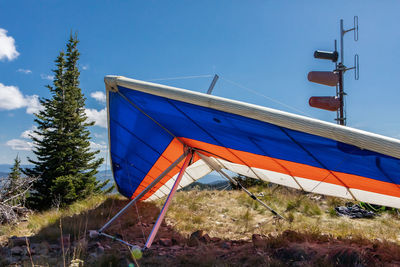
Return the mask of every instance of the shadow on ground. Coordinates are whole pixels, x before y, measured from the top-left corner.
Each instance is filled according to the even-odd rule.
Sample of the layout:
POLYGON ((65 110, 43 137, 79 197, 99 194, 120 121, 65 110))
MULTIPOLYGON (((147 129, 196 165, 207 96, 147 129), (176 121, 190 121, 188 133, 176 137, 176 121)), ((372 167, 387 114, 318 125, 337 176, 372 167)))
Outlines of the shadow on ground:
MULTIPOLYGON (((30 266, 37 264, 44 266, 126 266, 132 263, 141 266, 400 266, 400 247, 393 243, 356 239, 338 239, 331 236, 309 233, 299 233, 288 230, 274 236, 253 235, 251 240, 223 240, 217 237, 210 237, 200 230, 191 236, 183 236, 172 227, 163 223, 151 248, 143 253, 143 257, 135 263, 127 246, 108 238, 102 237, 90 238, 87 231, 98 229, 124 206, 129 202, 116 198, 110 198, 94 209, 73 216, 65 217, 52 223, 41 230, 35 235, 29 238, 29 250, 25 240, 11 240, 6 248, 2 248, 1 255, 7 256, 8 262, 0 261, 0 265, 15 264, 30 266), (16 246, 22 250, 17 251, 16 246)), ((143 246, 152 228, 160 210, 155 204, 144 202, 130 208, 125 214, 115 221, 105 232, 111 235, 120 238, 132 244, 143 246)))

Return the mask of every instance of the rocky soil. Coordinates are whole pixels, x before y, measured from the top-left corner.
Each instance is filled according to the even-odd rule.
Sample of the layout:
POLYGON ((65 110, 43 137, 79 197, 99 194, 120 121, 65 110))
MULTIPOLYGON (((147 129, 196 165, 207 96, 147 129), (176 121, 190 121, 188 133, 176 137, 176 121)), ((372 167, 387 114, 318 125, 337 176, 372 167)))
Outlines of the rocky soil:
MULTIPOLYGON (((149 250, 144 251, 143 257, 134 263, 128 247, 120 243, 104 237, 98 237, 91 239, 87 236, 77 240, 71 240, 70 235, 65 235, 54 243, 50 243, 46 241, 35 242, 28 237, 12 237, 0 247, 0 266, 30 266, 34 265, 49 266, 101 266, 128 266, 132 264, 142 266, 400 266, 400 249, 392 244, 379 241, 370 242, 363 240, 341 240, 326 236, 310 236, 287 230, 281 234, 265 236, 254 234, 251 240, 225 240, 215 237, 211 237, 202 230, 194 232, 190 237, 185 239, 174 235, 172 229, 163 224, 162 236, 155 241, 149 250)), ((128 240, 137 245, 143 246, 143 239, 128 240)), ((146 224, 142 227, 148 227, 153 226, 146 224)))

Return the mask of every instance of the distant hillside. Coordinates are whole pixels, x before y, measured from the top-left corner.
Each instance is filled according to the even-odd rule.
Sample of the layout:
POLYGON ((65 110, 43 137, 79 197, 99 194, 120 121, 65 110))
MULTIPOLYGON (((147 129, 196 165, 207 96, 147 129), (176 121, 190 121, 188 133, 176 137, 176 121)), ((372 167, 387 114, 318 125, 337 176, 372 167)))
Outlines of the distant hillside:
POLYGON ((210 184, 216 182, 226 181, 225 179, 220 176, 217 172, 213 172, 198 180, 196 181, 199 183, 206 184, 210 184))
POLYGON ((200 183, 199 181, 193 182, 195 183, 190 184, 182 189, 181 190, 185 191, 189 191, 194 189, 201 190, 228 190, 232 189, 229 182, 224 180, 220 181, 215 181, 211 183, 206 184, 204 183, 200 183))
POLYGON ((104 181, 108 179, 111 181, 113 181, 113 177, 111 171, 112 170, 106 170, 108 171, 103 170, 101 171, 100 171, 96 174, 96 178, 100 181, 104 181))
MULTIPOLYGON (((0 164, 0 173, 4 173, 8 174, 10 171, 10 169, 14 166, 11 164, 0 164)), ((26 165, 21 165, 21 168, 32 168, 33 166, 34 165, 24 164, 26 165)))

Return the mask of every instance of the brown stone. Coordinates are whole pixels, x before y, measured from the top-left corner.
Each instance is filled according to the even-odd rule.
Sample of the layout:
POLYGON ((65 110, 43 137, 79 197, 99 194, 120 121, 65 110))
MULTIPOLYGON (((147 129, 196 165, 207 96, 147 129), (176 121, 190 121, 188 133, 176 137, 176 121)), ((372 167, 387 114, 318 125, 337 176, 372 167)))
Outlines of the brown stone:
POLYGON ((69 248, 71 244, 70 239, 70 234, 65 234, 67 235, 63 235, 62 238, 60 238, 58 239, 60 246, 65 248, 69 248))
MULTIPOLYGON (((8 243, 9 247, 22 246, 27 244, 27 237, 23 237, 11 236, 13 237, 9 238, 8 243)), ((28 240, 29 242, 29 239, 28 240)))
POLYGON ((173 244, 172 240, 168 238, 160 238, 159 240, 159 244, 166 247, 171 247, 173 244))
POLYGON ((206 243, 210 243, 211 241, 211 239, 207 233, 206 234, 203 230, 199 230, 194 232, 193 232, 190 237, 188 241, 188 245, 192 247, 195 246, 197 246, 201 243, 199 242, 206 243))
POLYGON ((198 239, 200 240, 200 241, 204 243, 210 243, 211 239, 207 233, 206 233, 198 239))
POLYGON ((263 240, 262 236, 258 234, 253 234, 252 237, 252 241, 254 246, 258 248, 266 246, 265 245, 265 240, 263 240))
POLYGON ((211 242, 216 243, 220 242, 221 240, 221 238, 216 237, 212 237, 211 240, 211 242))
POLYGON ((24 249, 22 247, 18 246, 14 246, 10 251, 12 255, 22 255, 24 251, 24 249))
POLYGON ((221 244, 221 248, 226 249, 230 249, 231 247, 230 243, 228 242, 224 242, 221 244))

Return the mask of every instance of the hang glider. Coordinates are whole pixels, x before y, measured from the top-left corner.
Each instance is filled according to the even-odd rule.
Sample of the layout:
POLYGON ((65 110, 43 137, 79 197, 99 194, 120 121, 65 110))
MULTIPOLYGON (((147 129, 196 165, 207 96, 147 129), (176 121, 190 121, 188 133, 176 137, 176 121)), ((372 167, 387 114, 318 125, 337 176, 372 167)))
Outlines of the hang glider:
MULTIPOLYGON (((132 200, 146 188, 189 147, 196 151, 179 185, 183 187, 208 174, 216 168, 221 168, 262 180, 310 192, 356 200, 381 205, 400 208, 400 140, 289 113, 241 102, 182 89, 115 76, 107 76, 105 80, 107 91, 108 119, 111 158, 113 174, 120 193, 132 200), (199 157, 199 153, 208 159, 208 163, 199 157)), ((168 195, 183 164, 182 162, 174 167, 156 184, 141 197, 142 200, 159 198, 168 195)))
MULTIPOLYGON (((305 191, 397 208, 400 208, 400 140, 289 113, 197 92, 116 76, 106 76, 107 106, 110 155, 113 174, 119 192, 132 200, 96 233, 112 238, 132 247, 136 247, 118 238, 109 235, 103 232, 117 218, 138 200, 153 200, 167 195, 165 203, 143 249, 150 247, 176 190, 190 184, 214 170, 228 178, 223 168, 246 176, 305 191)), ((249 195, 278 216, 282 217, 245 189, 249 195)))

